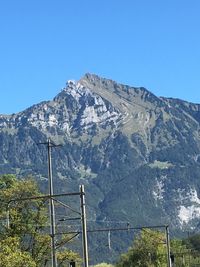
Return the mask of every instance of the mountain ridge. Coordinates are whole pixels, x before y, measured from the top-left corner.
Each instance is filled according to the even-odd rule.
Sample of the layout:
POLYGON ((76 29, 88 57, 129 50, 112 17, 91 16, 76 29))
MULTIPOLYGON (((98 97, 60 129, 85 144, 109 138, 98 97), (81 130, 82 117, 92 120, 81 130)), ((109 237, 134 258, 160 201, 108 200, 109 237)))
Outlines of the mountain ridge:
MULTIPOLYGON (((53 157, 55 192, 63 192, 77 190, 79 184, 84 183, 87 191, 88 220, 109 222, 110 221, 118 221, 131 222, 137 225, 169 224, 173 231, 185 232, 189 229, 198 230, 198 222, 200 215, 200 105, 181 100, 156 96, 143 87, 131 87, 91 74, 87 74, 77 82, 70 80, 62 91, 49 101, 44 101, 16 114, 7 116, 0 115, 0 173, 14 173, 21 177, 32 174, 39 183, 43 191, 47 191, 46 149, 37 144, 50 138, 58 144, 62 144, 62 148, 53 151, 53 157)), ((117 235, 114 239, 116 243, 113 252, 113 260, 117 255, 117 251, 124 251, 133 237, 129 237, 129 241, 123 236, 117 235)), ((93 241, 92 253, 98 250, 98 238, 93 241)), ((101 261, 108 256, 109 250, 101 255, 101 261)))

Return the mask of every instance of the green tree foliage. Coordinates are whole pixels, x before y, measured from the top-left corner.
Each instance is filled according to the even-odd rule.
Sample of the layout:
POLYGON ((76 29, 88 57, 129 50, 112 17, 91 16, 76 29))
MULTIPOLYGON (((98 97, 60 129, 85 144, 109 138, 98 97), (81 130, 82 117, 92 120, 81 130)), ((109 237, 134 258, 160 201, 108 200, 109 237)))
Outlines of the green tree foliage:
POLYGON ((28 252, 37 265, 38 266, 44 266, 48 260, 50 256, 50 238, 48 234, 45 234, 44 230, 47 224, 47 212, 46 205, 44 199, 22 201, 19 199, 28 198, 34 196, 40 196, 40 193, 36 184, 32 179, 24 180, 17 180, 15 176, 9 175, 3 175, 0 180, 0 193, 1 209, 0 216, 1 220, 5 219, 9 220, 9 228, 8 225, 8 221, 2 225, 2 230, 0 235, 1 241, 9 237, 16 238, 20 241, 18 246, 21 251, 28 252))
POLYGON ((199 251, 200 253, 200 234, 196 234, 191 236, 190 236, 185 240, 184 241, 184 242, 188 248, 192 249, 193 250, 199 251))
MULTIPOLYGON (((31 200, 25 200, 21 201, 22 199, 41 196, 36 183, 32 179, 20 180, 16 179, 16 177, 12 175, 4 175, 0 177, 0 251, 5 262, 5 265, 1 264, 0 266, 11 266, 13 267, 24 266, 30 267, 35 266, 40 267, 48 266, 48 263, 51 257, 51 239, 49 235, 48 218, 48 201, 42 198, 31 200), (26 259, 27 265, 22 265, 21 262, 26 259), (18 260, 15 261, 16 256, 18 260), (12 264, 8 262, 15 262, 12 264)), ((59 262, 59 266, 64 266, 63 264, 70 261, 72 259, 80 262, 80 258, 77 254, 62 248, 62 245, 72 238, 65 236, 63 239, 59 240, 59 248, 57 255, 59 262)))
MULTIPOLYGON (((166 242, 165 235, 160 232, 144 229, 139 234, 135 239, 132 247, 127 251, 129 252, 122 254, 119 261, 116 265, 118 267, 126 267, 124 266, 132 267, 136 266, 147 267, 167 267, 167 255, 166 242)), ((186 240, 181 240, 175 239, 171 240, 170 244, 171 250, 171 255, 174 261, 172 266, 181 267, 185 267, 200 266, 200 253, 199 249, 200 241, 200 236, 196 235, 191 237, 186 240)))
POLYGON ((20 248, 20 239, 16 237, 9 237, 5 239, 0 241, 0 257, 1 261, 0 266, 3 267, 36 267, 36 264, 29 253, 27 252, 22 252, 20 248))
POLYGON ((171 252, 174 257, 174 263, 173 261, 174 266, 181 267, 193 267, 200 266, 200 255, 199 251, 192 249, 191 246, 189 239, 185 240, 179 240, 175 239, 171 241, 171 252))
POLYGON ((114 265, 105 263, 101 263, 93 266, 91 267, 114 267, 114 265))
POLYGON ((184 262, 188 263, 187 267, 188 266, 192 264, 195 266, 200 266, 200 234, 196 234, 189 236, 187 239, 183 240, 183 242, 185 249, 184 253, 180 254, 179 253, 179 258, 181 257, 184 262))
POLYGON ((57 253, 58 265, 60 267, 68 266, 70 261, 74 261, 76 262, 76 266, 79 267, 81 263, 81 260, 79 254, 76 253, 70 250, 62 250, 57 253))
POLYGON ((133 267, 137 266, 146 267, 166 267, 167 265, 166 248, 164 235, 160 232, 147 229, 143 229, 140 234, 135 239, 132 247, 130 248, 129 249, 127 253, 121 255, 121 257, 119 261, 116 266, 119 267, 128 267, 126 266, 133 267))

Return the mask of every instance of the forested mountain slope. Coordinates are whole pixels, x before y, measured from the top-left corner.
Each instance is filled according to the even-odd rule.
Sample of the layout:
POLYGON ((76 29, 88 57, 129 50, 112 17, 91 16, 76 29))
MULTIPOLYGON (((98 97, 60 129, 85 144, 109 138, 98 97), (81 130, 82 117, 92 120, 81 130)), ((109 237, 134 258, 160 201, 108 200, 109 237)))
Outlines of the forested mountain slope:
MULTIPOLYGON (((170 224, 170 228, 185 230, 197 228, 200 215, 200 105, 186 102, 181 100, 161 97, 156 96, 144 88, 137 88, 124 85, 87 73, 79 82, 69 81, 66 86, 53 100, 40 103, 29 108, 19 113, 10 115, 0 115, 0 173, 15 173, 19 176, 33 175, 40 183, 43 191, 48 192, 48 187, 46 159, 46 147, 37 144, 50 138, 57 144, 63 144, 60 148, 53 149, 53 172, 55 188, 55 192, 77 191, 79 184, 85 183, 88 219, 88 228, 91 222, 111 222, 106 225, 116 225, 121 222, 129 222, 133 225, 147 225, 170 224)), ((126 247, 127 238, 120 236, 125 241, 117 242, 119 235, 116 239, 113 255, 117 254, 116 250, 126 247)), ((98 246, 93 245, 93 251, 98 254, 98 246)))

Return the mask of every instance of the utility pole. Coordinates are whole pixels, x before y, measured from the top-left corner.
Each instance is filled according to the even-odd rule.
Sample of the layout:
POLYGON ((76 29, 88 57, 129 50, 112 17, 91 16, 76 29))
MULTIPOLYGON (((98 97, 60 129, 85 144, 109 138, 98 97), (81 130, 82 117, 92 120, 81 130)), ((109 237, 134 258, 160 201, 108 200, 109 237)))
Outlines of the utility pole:
POLYGON ((56 249, 55 230, 55 213, 54 202, 53 195, 54 197, 53 186, 52 170, 51 151, 52 147, 56 147, 61 145, 56 145, 52 142, 51 142, 50 138, 49 138, 46 143, 40 143, 38 144, 43 144, 47 146, 48 167, 48 172, 49 190, 49 209, 50 223, 50 227, 51 245, 51 251, 52 267, 57 267, 56 249))
POLYGON ((171 257, 170 252, 170 246, 169 231, 169 226, 166 226, 165 228, 166 236, 166 240, 167 254, 167 265, 168 267, 172 267, 171 257))
POLYGON ((85 196, 84 185, 81 185, 80 188, 80 197, 81 211, 82 227, 82 234, 83 250, 84 266, 84 267, 88 267, 88 252, 87 237, 87 233, 86 218, 85 201, 85 196))
POLYGON ((49 201, 49 205, 50 221, 51 239, 52 264, 52 267, 57 267, 56 249, 55 238, 55 214, 54 201, 52 197, 53 195, 53 185, 52 170, 51 151, 52 146, 54 146, 51 142, 49 138, 47 143, 48 153, 48 170, 49 188, 49 197, 50 195, 49 201))

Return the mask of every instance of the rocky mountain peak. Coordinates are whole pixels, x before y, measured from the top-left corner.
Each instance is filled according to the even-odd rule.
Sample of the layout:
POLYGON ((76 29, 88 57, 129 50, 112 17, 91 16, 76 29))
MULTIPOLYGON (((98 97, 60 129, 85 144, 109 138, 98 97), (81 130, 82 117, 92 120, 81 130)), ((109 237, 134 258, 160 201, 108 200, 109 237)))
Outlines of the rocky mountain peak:
POLYGON ((95 74, 89 73, 85 73, 85 75, 78 81, 86 80, 87 80, 87 81, 92 83, 93 82, 98 82, 103 79, 103 78, 95 74))
POLYGON ((170 222, 174 228, 196 227, 200 217, 200 105, 167 98, 159 98, 143 87, 132 87, 88 73, 78 81, 69 80, 63 90, 51 101, 42 102, 14 115, 8 116, 0 115, 0 173, 16 173, 20 176, 27 174, 35 175, 42 184, 45 179, 44 164, 46 150, 37 146, 37 142, 44 142, 48 137, 63 144, 63 149, 54 151, 55 185, 56 191, 74 189, 81 183, 86 183, 89 197, 89 218, 104 220, 132 221, 135 225, 158 224, 166 224, 170 222))

